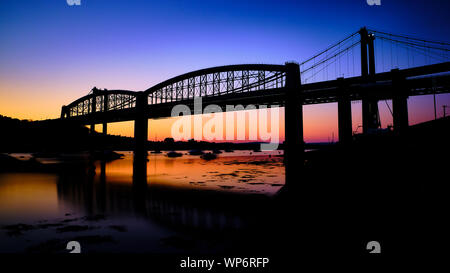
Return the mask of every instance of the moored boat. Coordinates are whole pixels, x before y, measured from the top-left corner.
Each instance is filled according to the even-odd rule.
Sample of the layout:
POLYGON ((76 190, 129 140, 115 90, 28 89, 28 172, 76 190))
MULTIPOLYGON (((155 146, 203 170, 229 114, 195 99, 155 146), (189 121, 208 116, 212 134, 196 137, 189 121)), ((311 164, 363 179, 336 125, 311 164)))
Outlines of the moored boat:
POLYGON ((175 157, 181 157, 182 155, 182 153, 180 153, 173 151, 171 151, 167 153, 167 156, 170 157, 174 158, 175 157))
POLYGON ((194 150, 190 150, 189 153, 191 155, 201 155, 205 153, 201 150, 197 149, 192 149, 194 150))
POLYGON ((202 155, 201 156, 202 159, 209 160, 216 159, 217 157, 217 155, 213 153, 209 152, 207 153, 205 153, 202 155))

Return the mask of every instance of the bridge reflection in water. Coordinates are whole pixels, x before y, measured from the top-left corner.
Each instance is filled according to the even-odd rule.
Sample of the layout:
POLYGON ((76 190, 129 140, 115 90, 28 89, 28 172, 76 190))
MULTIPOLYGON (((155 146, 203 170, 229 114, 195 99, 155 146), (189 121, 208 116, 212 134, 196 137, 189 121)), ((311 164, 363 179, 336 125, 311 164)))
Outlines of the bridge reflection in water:
POLYGON ((118 215, 133 216, 157 222, 171 228, 184 229, 207 230, 217 232, 221 230, 241 230, 255 224, 257 218, 264 219, 267 212, 268 200, 282 187, 284 179, 284 170, 281 157, 275 157, 279 152, 264 152, 257 156, 249 156, 249 151, 237 151, 236 154, 226 154, 212 162, 207 163, 198 157, 190 156, 176 159, 168 158, 161 154, 157 155, 142 156, 142 154, 126 153, 124 159, 110 162, 95 162, 87 173, 81 172, 77 174, 61 174, 58 183, 58 195, 61 202, 67 203, 82 213, 88 215, 118 215))

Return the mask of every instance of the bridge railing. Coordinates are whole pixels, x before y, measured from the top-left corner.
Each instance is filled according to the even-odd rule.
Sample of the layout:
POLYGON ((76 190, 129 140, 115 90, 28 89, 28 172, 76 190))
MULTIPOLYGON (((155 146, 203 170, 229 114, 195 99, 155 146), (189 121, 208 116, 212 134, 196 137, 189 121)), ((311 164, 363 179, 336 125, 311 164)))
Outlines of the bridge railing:
POLYGON ((148 95, 148 105, 192 99, 196 97, 204 97, 217 96, 227 94, 257 91, 275 88, 282 88, 285 84, 286 68, 282 65, 268 65, 251 64, 247 65, 237 65, 217 67, 195 71, 165 81, 145 91, 148 95))
POLYGON ((99 90, 94 88, 93 92, 73 102, 67 106, 63 107, 61 117, 72 117, 83 116, 95 113, 102 112, 127 109, 134 108, 136 105, 136 93, 132 91, 124 90, 99 90))
MULTIPOLYGON (((245 64, 239 65, 222 66, 199 70, 184 74, 170 79, 160 83, 148 89, 144 92, 148 99, 148 105, 167 103, 177 101, 190 100, 196 97, 203 97, 218 96, 226 94, 249 92, 279 88, 284 88, 286 81, 286 65, 245 64)), ((73 117, 90 115, 94 113, 135 108, 138 94, 138 92, 123 90, 99 90, 94 87, 93 92, 63 107, 61 117, 73 117)))

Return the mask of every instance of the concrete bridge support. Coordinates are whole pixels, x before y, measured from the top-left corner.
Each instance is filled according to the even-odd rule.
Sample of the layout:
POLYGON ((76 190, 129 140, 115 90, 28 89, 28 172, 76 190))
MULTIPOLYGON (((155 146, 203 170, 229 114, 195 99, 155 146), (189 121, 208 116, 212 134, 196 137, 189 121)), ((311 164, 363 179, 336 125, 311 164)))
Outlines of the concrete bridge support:
POLYGON ((396 134, 400 135, 404 135, 407 130, 409 125, 408 116, 408 105, 407 107, 408 90, 406 86, 405 87, 404 77, 401 76, 398 69, 394 69, 390 72, 393 74, 392 87, 392 92, 393 118, 394 130, 396 134))
POLYGON ((136 97, 136 114, 134 124, 134 128, 135 150, 135 154, 140 155, 147 155, 147 147, 148 125, 148 120, 146 110, 148 103, 147 96, 141 91, 136 97))
MULTIPOLYGON (((375 65, 374 42, 374 38, 373 34, 369 34, 366 28, 362 28, 359 32, 361 39, 361 76, 367 79, 368 82, 372 81, 371 77, 375 75, 375 65)), ((367 95, 362 101, 362 111, 363 133, 368 133, 371 131, 380 127, 380 121, 378 107, 378 100, 367 95)))
POLYGON ((370 132, 380 127, 380 121, 378 109, 378 99, 368 97, 363 99, 362 104, 362 113, 363 133, 365 134, 370 132))
POLYGON ((61 110, 61 114, 60 118, 63 119, 67 117, 68 117, 68 112, 67 114, 68 109, 67 106, 63 105, 61 110))
POLYGON ((340 144, 349 144, 352 140, 352 117, 351 102, 348 90, 343 84, 343 78, 337 79, 341 82, 339 86, 340 90, 340 96, 338 99, 338 117, 339 139, 340 144))
MULTIPOLYGON (((103 112, 105 112, 105 114, 108 110, 109 102, 109 98, 108 94, 104 94, 103 97, 103 112)), ((103 129, 102 131, 103 135, 107 135, 107 124, 105 121, 103 124, 103 129)))
POLYGON ((91 125, 90 123, 89 132, 92 136, 95 132, 95 125, 93 122, 91 125))
POLYGON ((284 148, 286 172, 286 186, 293 180, 295 180, 295 174, 299 173, 299 168, 302 168, 304 163, 304 152, 303 129, 303 118, 301 90, 300 72, 299 65, 295 63, 286 63, 287 68, 285 90, 286 94, 285 103, 285 139, 284 148))
MULTIPOLYGON (((96 105, 97 95, 99 90, 95 87, 92 90, 94 96, 93 96, 91 101, 90 102, 90 107, 91 115, 94 116, 96 112, 96 105)), ((95 133, 95 122, 92 122, 90 126, 90 133, 93 134, 95 133)))

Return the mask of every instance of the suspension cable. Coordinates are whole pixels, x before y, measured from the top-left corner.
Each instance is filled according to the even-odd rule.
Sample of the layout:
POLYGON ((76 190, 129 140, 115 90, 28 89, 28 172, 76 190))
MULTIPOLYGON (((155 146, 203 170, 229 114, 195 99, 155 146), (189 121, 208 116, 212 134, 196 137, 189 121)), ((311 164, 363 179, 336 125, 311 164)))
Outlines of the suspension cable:
POLYGON ((404 35, 393 34, 379 31, 371 29, 368 29, 369 31, 386 35, 391 36, 393 36, 408 39, 413 40, 430 43, 438 44, 443 45, 450 46, 450 43, 443 42, 437 41, 426 40, 417 38, 411 37, 404 35))

